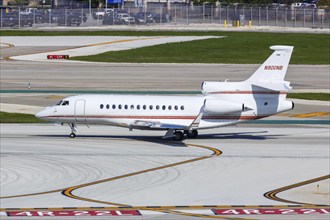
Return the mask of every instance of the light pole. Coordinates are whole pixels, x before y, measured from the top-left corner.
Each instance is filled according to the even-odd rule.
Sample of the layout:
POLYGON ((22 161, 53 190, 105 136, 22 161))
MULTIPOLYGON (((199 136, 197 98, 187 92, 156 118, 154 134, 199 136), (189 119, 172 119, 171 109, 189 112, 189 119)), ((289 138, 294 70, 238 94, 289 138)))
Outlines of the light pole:
POLYGON ((89 0, 89 14, 91 17, 91 0, 89 0))

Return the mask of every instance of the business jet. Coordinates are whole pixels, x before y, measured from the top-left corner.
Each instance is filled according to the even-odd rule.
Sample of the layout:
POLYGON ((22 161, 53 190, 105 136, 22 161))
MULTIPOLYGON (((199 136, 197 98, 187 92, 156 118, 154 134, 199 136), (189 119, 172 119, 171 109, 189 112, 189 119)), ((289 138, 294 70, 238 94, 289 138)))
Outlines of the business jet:
POLYGON ((59 101, 56 105, 47 108, 34 115, 38 118, 61 125, 68 124, 71 129, 70 138, 76 137, 77 128, 77 124, 96 124, 125 127, 131 130, 135 129, 148 130, 164 130, 166 132, 163 138, 172 138, 177 141, 182 141, 185 137, 190 138, 196 138, 198 135, 198 130, 214 128, 236 124, 253 120, 259 119, 290 110, 294 108, 294 103, 286 99, 286 95, 291 88, 289 82, 284 80, 293 50, 293 46, 271 46, 270 49, 274 51, 266 61, 247 80, 239 82, 228 82, 227 80, 223 82, 203 82, 201 86, 202 95, 198 96, 176 96, 146 95, 82 95, 72 96, 59 101))

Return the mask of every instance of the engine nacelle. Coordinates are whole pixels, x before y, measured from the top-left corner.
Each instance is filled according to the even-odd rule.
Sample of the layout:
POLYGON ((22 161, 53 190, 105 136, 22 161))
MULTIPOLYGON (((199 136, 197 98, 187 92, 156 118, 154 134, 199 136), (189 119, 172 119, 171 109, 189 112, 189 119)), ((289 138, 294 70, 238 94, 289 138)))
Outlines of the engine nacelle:
POLYGON ((224 92, 229 91, 231 92, 240 89, 244 88, 244 85, 243 87, 242 82, 223 82, 205 81, 207 82, 203 82, 201 86, 202 93, 206 95, 207 94, 215 94, 224 92))
POLYGON ((292 101, 286 100, 281 100, 279 103, 279 104, 277 108, 277 113, 279 113, 294 109, 294 103, 292 101))
POLYGON ((236 112, 240 112, 244 110, 244 104, 236 102, 228 101, 224 100, 212 99, 206 99, 204 102, 204 111, 209 114, 226 114, 236 112))

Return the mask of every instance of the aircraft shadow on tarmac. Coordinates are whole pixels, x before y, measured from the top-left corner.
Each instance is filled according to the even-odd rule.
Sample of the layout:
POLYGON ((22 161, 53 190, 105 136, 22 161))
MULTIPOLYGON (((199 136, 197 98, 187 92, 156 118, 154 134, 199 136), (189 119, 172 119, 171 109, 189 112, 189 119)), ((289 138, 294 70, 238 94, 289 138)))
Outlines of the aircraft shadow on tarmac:
POLYGON ((256 132, 243 132, 227 133, 209 134, 203 134, 198 136, 198 139, 233 139, 233 140, 237 139, 256 140, 261 140, 276 139, 281 136, 285 136, 283 135, 267 135, 268 131, 260 131, 256 132))
MULTIPOLYGON (((283 135, 267 135, 268 131, 259 131, 257 132, 242 132, 228 133, 206 134, 200 134, 197 139, 208 140, 217 139, 221 140, 222 139, 234 139, 232 140, 238 139, 243 140, 241 139, 252 140, 261 140, 276 139, 283 135)), ((83 138, 94 139, 123 139, 142 141, 152 142, 153 143, 164 144, 175 147, 183 147, 185 146, 183 142, 178 142, 171 139, 163 139, 159 136, 144 136, 138 135, 140 136, 128 135, 77 135, 77 139, 83 138)), ((37 135, 39 137, 60 138, 64 138, 71 139, 66 135, 37 135)), ((191 140, 190 138, 185 140, 191 140)))

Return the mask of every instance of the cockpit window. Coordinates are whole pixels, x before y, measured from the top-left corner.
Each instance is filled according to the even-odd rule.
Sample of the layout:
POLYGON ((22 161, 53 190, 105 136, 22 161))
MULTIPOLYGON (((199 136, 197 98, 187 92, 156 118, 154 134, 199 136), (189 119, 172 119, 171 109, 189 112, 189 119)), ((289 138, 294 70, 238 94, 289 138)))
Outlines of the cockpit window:
POLYGON ((69 101, 63 101, 61 105, 63 106, 68 105, 69 105, 69 101))
POLYGON ((58 106, 62 104, 63 100, 59 101, 56 105, 58 105, 58 106))

